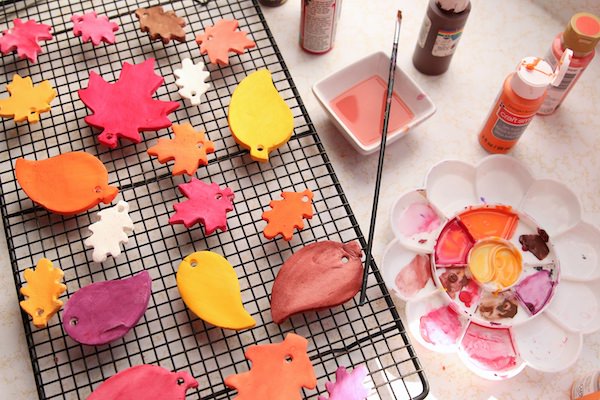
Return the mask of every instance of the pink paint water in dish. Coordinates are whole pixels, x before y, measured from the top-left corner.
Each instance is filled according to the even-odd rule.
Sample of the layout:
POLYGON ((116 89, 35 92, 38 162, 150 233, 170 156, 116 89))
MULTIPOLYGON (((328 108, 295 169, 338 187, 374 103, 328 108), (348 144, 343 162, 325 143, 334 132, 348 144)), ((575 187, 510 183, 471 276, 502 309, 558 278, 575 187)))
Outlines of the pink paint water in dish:
POLYGON ((410 237, 420 233, 430 233, 439 227, 440 223, 440 219, 436 212, 428 204, 420 203, 412 203, 401 214, 398 222, 400 231, 405 237, 410 237))
POLYGON ((448 306, 443 306, 433 310, 420 318, 420 329, 421 335, 425 341, 435 345, 452 345, 457 342, 462 332, 463 326, 458 314, 448 306))
POLYGON ((515 289, 517 296, 521 301, 533 315, 537 314, 545 305, 551 297, 555 283, 552 280, 550 270, 541 270, 527 277, 520 282, 515 289))
POLYGON ((409 264, 403 267, 396 277, 395 282, 396 286, 401 293, 408 297, 414 296, 417 292, 425 287, 429 279, 432 279, 430 259, 428 255, 416 255, 409 264))
POLYGON ((517 355, 512 340, 509 329, 491 328, 485 327, 471 322, 461 342, 461 345, 466 353, 474 363, 477 366, 482 369, 495 372, 502 372, 511 369, 517 365, 517 355))
MULTIPOLYGON (((387 91, 387 82, 377 75, 375 75, 358 83, 332 100, 330 104, 335 113, 363 145, 367 146, 380 141, 383 127, 383 117, 385 110, 385 103, 387 91)), ((388 134, 401 128, 413 120, 414 114, 394 91, 392 99, 388 129, 388 134)))

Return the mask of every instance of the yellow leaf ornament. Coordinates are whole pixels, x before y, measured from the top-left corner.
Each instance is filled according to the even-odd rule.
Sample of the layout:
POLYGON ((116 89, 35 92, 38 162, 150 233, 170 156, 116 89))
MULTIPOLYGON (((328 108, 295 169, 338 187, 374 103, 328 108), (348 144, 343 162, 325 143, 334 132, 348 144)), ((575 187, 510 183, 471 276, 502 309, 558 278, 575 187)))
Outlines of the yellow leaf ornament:
POLYGON ((46 327, 49 320, 53 316, 59 311, 64 303, 57 298, 66 290, 66 286, 60 282, 64 275, 63 271, 57 267, 53 267, 53 263, 49 259, 42 258, 37 263, 35 270, 29 268, 24 271, 24 278, 28 285, 21 287, 20 293, 27 298, 20 302, 20 307, 33 318, 33 324, 38 328, 46 327))
POLYGON ((40 114, 41 113, 50 111, 50 102, 56 97, 57 93, 48 81, 43 81, 35 87, 30 77, 21 78, 18 74, 15 74, 11 83, 7 85, 7 89, 11 96, 6 99, 0 99, 0 116, 7 118, 14 118, 15 122, 22 122, 26 120, 30 123, 35 123, 39 122, 40 114))

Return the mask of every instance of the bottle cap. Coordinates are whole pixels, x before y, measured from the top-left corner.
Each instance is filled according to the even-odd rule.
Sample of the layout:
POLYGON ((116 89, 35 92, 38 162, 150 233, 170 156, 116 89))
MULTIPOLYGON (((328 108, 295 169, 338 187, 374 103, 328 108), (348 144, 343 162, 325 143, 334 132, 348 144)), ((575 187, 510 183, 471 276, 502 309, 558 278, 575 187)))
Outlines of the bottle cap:
POLYGON ((600 38, 600 18, 590 13, 582 12, 572 16, 563 34, 563 47, 572 49, 575 53, 582 54, 586 54, 592 52, 600 38))
POLYGON ((540 98, 545 92, 555 77, 551 66, 541 58, 535 57, 527 57, 522 59, 516 71, 511 80, 511 88, 518 96, 530 100, 540 98))
POLYGON ((459 13, 465 10, 469 4, 471 0, 437 0, 437 4, 444 10, 448 11, 452 11, 455 13, 459 13))
POLYGON ((559 86, 566 74, 568 70, 572 60, 573 55, 573 51, 571 49, 567 48, 563 53, 554 72, 555 76, 551 83, 554 86, 559 86))

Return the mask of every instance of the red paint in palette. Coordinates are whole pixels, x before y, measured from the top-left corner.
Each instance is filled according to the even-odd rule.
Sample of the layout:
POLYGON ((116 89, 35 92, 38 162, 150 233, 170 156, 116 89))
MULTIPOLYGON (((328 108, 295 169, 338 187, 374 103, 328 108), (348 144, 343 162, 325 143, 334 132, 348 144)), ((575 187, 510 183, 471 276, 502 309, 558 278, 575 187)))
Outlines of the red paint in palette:
MULTIPOLYGON (((368 146, 381 140, 381 134, 383 127, 383 116, 385 109, 385 104, 387 88, 387 83, 380 77, 376 75, 360 82, 341 94, 331 101, 331 107, 341 120, 363 145, 368 146)), ((394 91, 392 99, 388 129, 388 134, 400 129, 413 120, 414 114, 394 91)))

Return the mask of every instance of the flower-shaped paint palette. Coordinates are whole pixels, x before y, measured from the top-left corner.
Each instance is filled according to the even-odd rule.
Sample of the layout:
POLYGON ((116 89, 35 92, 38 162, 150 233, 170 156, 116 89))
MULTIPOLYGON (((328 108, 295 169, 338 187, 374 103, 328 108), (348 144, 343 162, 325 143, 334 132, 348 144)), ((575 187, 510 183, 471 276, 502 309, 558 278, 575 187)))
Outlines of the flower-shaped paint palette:
POLYGON ((410 331, 419 342, 429 349, 440 352, 457 352, 466 365, 477 374, 488 379, 502 379, 514 376, 528 366, 544 372, 558 372, 570 367, 579 358, 584 335, 600 329, 600 230, 581 220, 581 206, 576 196, 565 186, 553 180, 536 180, 522 163, 509 156, 495 155, 484 159, 476 166, 453 160, 444 161, 434 166, 427 174, 425 188, 403 194, 392 207, 391 222, 395 237, 385 251, 382 268, 386 285, 399 297, 407 302, 406 311, 410 331))

